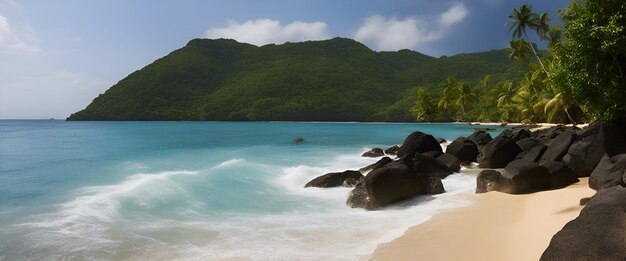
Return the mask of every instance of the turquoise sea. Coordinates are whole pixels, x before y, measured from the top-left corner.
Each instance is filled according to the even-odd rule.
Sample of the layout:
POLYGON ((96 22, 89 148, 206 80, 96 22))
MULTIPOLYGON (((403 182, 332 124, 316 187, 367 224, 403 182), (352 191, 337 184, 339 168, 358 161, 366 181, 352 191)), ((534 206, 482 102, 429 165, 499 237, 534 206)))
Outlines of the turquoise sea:
POLYGON ((436 196, 425 196, 378 211, 367 211, 346 207, 345 201, 349 188, 319 189, 302 187, 310 179, 328 172, 359 168, 378 160, 359 156, 371 147, 387 147, 401 143, 408 134, 417 130, 450 140, 470 134, 476 126, 457 124, 317 123, 265 122, 73 122, 47 120, 18 121, 0 120, 0 260, 213 260, 217 259, 270 260, 365 260, 376 246, 400 236, 407 228, 419 223, 444 210, 472 204, 468 198, 475 188, 475 174, 465 173, 451 175, 443 182, 447 192, 436 196), (304 143, 292 143, 295 137, 305 138, 304 143))

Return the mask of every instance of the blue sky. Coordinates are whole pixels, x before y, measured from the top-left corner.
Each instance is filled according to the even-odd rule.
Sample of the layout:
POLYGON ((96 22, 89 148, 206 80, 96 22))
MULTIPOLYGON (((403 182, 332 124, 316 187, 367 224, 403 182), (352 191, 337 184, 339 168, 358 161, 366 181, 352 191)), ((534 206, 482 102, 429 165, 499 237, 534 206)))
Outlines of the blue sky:
POLYGON ((560 24, 555 11, 568 5, 571 1, 559 0, 542 1, 490 0, 449 1, 445 0, 366 0, 354 1, 326 0, 210 1, 188 0, 112 0, 104 1, 60 0, 52 1, 30 0, 0 0, 0 118, 63 118, 87 105, 92 99, 132 72, 184 45, 193 38, 231 38, 260 45, 268 43, 322 39, 338 36, 357 39, 375 50, 394 50, 406 48, 437 56, 504 48, 510 38, 505 27, 511 9, 523 3, 532 5, 536 12, 550 12, 554 24, 560 24))

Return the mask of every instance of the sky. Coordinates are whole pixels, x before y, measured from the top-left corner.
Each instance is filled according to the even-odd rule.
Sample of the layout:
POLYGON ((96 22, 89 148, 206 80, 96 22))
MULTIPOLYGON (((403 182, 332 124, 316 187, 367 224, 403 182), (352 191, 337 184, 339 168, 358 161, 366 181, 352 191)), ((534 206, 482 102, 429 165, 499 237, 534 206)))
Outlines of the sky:
POLYGON ((192 0, 50 0, 0 0, 0 119, 63 119, 88 105, 93 99, 129 74, 181 47, 193 38, 228 38, 257 45, 344 37, 356 39, 376 51, 415 50, 435 57, 505 48, 510 39, 506 25, 510 11, 522 3, 532 5, 535 12, 549 12, 554 25, 561 25, 555 10, 568 6, 570 0, 373 0, 192 0))

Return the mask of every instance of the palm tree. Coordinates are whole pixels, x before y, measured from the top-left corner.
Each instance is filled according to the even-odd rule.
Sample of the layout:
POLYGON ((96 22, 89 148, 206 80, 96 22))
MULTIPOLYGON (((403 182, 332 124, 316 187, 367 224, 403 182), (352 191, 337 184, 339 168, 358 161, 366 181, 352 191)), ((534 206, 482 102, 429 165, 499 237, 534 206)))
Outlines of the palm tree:
POLYGON ((415 105, 412 108, 412 110, 416 116, 417 121, 429 121, 433 112, 432 98, 423 88, 419 88, 417 92, 417 97, 415 105))
POLYGON ((498 98, 497 99, 497 107, 501 108, 505 106, 506 105, 511 104, 517 92, 517 88, 513 87, 513 82, 509 81, 504 81, 497 83, 495 89, 496 89, 498 98))
POLYGON ((555 94, 552 98, 546 101, 544 108, 544 112, 547 116, 547 120, 551 122, 562 112, 564 112, 570 122, 575 125, 576 123, 570 114, 569 110, 572 105, 572 103, 568 97, 566 96, 564 92, 560 92, 555 94))
POLYGON ((562 33, 561 28, 557 27, 551 27, 548 33, 547 38, 549 41, 548 46, 551 50, 552 49, 555 47, 557 43, 561 41, 562 37, 562 33))
POLYGON ((535 26, 530 28, 534 28, 538 35, 541 40, 545 40, 548 39, 547 37, 550 30, 551 29, 549 24, 550 20, 548 13, 543 13, 536 16, 535 26))
POLYGON ((514 98, 514 102, 515 101, 522 120, 524 122, 533 123, 537 117, 538 112, 542 108, 538 104, 540 103, 540 99, 536 95, 531 95, 528 91, 524 90, 520 90, 514 98))
POLYGON ((513 40, 509 42, 509 47, 507 50, 509 55, 509 59, 515 60, 519 63, 526 63, 527 61, 527 56, 530 50, 527 46, 527 42, 525 40, 521 39, 519 40, 513 40))
POLYGON ((441 109, 446 109, 450 107, 452 105, 454 105, 454 101, 456 96, 456 89, 459 84, 459 81, 454 77, 448 77, 445 81, 440 84, 443 88, 442 94, 440 98, 438 103, 438 107, 441 109))
MULTIPOLYGON (((515 8, 512 11, 511 15, 509 15, 510 21, 508 22, 509 28, 509 34, 512 30, 512 34, 513 38, 521 39, 523 37, 528 38, 526 31, 527 28, 536 29, 541 38, 540 29, 543 33, 544 26, 540 25, 542 17, 545 15, 545 19, 546 25, 549 20, 547 14, 539 16, 532 12, 532 7, 528 5, 522 4, 519 9, 515 8)), ((547 72, 532 43, 528 41, 527 43, 544 71, 547 72)))
POLYGON ((456 92, 456 99, 455 103, 460 107, 462 115, 465 116, 466 112, 466 107, 470 104, 478 100, 478 97, 471 87, 465 83, 462 82, 457 85, 456 92))

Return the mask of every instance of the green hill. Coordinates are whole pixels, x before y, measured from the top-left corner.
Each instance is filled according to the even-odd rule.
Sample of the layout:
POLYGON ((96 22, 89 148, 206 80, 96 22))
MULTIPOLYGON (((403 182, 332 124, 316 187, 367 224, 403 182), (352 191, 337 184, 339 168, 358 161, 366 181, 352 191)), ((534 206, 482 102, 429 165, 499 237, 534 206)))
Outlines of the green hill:
POLYGON ((519 79, 527 69, 508 60, 503 50, 436 58, 408 50, 393 52, 375 52, 355 40, 336 38, 331 40, 267 45, 259 47, 230 40, 194 39, 185 46, 131 74, 94 99, 85 109, 71 115, 67 120, 279 120, 302 121, 390 121, 409 120, 407 102, 407 90, 419 85, 435 84, 450 76, 470 81, 477 81, 489 73, 494 80, 519 79))

